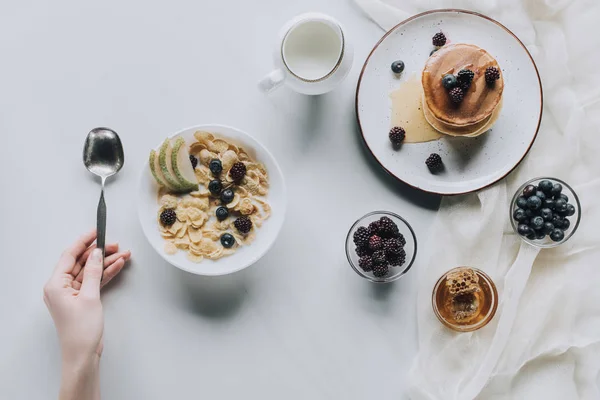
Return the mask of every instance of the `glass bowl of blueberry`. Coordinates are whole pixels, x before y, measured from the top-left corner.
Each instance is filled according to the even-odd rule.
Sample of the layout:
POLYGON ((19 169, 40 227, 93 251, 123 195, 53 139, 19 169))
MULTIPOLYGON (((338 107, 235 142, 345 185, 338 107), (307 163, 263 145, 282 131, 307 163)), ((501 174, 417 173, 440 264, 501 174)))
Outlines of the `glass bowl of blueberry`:
POLYGON ((409 223, 397 214, 385 211, 376 211, 365 215, 355 222, 349 230, 346 240, 346 253, 348 261, 357 274, 372 282, 383 283, 395 281, 405 274, 412 266, 416 257, 417 249, 417 242, 415 234, 409 223))
POLYGON ((510 210, 510 217, 513 228, 525 241, 534 246, 545 248, 555 247, 567 241, 577 230, 581 217, 581 211, 579 199, 571 187, 562 180, 555 178, 535 178, 522 185, 515 194, 512 200, 510 210))

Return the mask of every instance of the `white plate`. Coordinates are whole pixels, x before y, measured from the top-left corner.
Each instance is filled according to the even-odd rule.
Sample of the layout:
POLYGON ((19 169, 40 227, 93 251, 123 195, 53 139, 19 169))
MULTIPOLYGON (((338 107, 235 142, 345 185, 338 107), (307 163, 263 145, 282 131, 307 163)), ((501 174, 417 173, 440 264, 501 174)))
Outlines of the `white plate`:
POLYGON ((211 276, 226 275, 244 269, 259 260, 270 248, 276 239, 283 224, 286 206, 286 193, 283 175, 275 159, 268 150, 249 134, 234 128, 220 125, 202 125, 184 129, 171 137, 183 137, 189 145, 195 141, 193 134, 199 130, 207 131, 239 144, 256 160, 263 163, 266 167, 269 174, 270 188, 266 199, 272 207, 272 214, 256 232, 256 239, 251 245, 241 247, 232 255, 214 261, 205 259, 200 263, 194 263, 187 259, 186 252, 181 250, 174 255, 167 255, 164 251, 165 240, 161 236, 158 228, 157 215, 159 208, 157 201, 157 187, 146 161, 141 174, 140 185, 138 191, 138 214, 143 231, 146 237, 158 254, 171 264, 185 271, 200 275, 211 276))
POLYGON ((525 156, 534 142, 542 116, 542 86, 535 63, 521 41, 501 24, 483 15, 463 10, 435 10, 411 17, 390 30, 374 48, 366 61, 359 78, 356 96, 356 110, 358 121, 365 143, 381 166, 393 176, 409 185, 424 191, 445 195, 452 195, 472 192, 493 184, 511 172, 525 156), (391 122, 391 104, 390 93, 399 87, 402 82, 415 74, 419 76, 433 46, 430 39, 441 29, 451 43, 472 43, 488 51, 499 62, 505 83, 502 111, 492 130, 476 138, 446 138, 432 142, 404 145, 398 150, 393 150, 388 137, 391 122), (434 175, 429 172, 424 162, 433 151, 440 154, 446 167, 444 172, 434 175), (399 59, 405 62, 405 70, 398 76, 391 72, 390 66, 392 62, 399 59))

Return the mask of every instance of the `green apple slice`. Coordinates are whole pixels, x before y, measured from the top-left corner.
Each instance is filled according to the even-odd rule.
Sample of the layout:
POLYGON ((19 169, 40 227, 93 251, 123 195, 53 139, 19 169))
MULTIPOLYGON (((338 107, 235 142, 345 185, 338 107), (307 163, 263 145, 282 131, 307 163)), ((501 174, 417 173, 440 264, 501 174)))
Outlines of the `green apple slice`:
POLYGON ((159 162, 159 156, 155 150, 151 150, 149 158, 149 166, 152 174, 158 185, 162 187, 166 187, 170 189, 175 189, 168 184, 162 173, 159 162))
POLYGON ((175 141, 172 151, 172 165, 175 176, 181 184, 187 187, 191 187, 196 191, 198 187, 198 182, 194 170, 190 161, 190 155, 185 140, 179 136, 175 141))
POLYGON ((172 154, 172 147, 169 139, 166 139, 162 145, 160 149, 159 158, 159 163, 161 171, 167 183, 175 189, 173 190, 182 191, 191 190, 191 189, 182 184, 176 179, 175 174, 173 170, 171 152, 172 154))

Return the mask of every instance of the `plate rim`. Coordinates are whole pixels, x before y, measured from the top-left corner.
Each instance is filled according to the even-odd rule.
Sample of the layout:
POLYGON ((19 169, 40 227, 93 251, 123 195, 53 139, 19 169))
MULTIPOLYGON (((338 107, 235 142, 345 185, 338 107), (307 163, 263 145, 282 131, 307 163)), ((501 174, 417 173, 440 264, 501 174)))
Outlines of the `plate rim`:
MULTIPOLYGON (((282 196, 283 198, 281 209, 282 216, 281 223, 276 228, 276 232, 275 239, 267 246, 263 252, 245 262, 242 262, 237 268, 221 273, 207 273, 188 268, 177 261, 168 258, 166 254, 158 248, 153 243, 146 234, 142 220, 143 216, 141 207, 138 208, 138 221, 145 238, 150 245, 161 258, 169 264, 185 272, 200 276, 213 277, 230 275, 245 269, 253 265, 257 262, 269 252, 279 237, 285 221, 287 206, 287 189, 283 172, 277 160, 271 152, 257 139, 252 135, 241 129, 229 125, 214 123, 208 123, 204 124, 196 124, 178 130, 167 136, 171 138, 175 137, 187 131, 192 130, 215 128, 229 130, 233 130, 239 132, 255 141, 270 157, 274 164, 277 172, 281 179, 282 196)), ((137 194, 139 195, 143 183, 143 179, 147 178, 148 168, 148 160, 146 159, 138 177, 137 194)))
POLYGON ((402 21, 386 32, 369 53, 361 69, 358 79, 355 97, 355 111, 357 122, 363 142, 366 147, 372 156, 385 172, 398 181, 403 183, 414 189, 431 194, 445 196, 454 196, 473 193, 491 186, 502 180, 512 173, 521 163, 530 151, 538 135, 543 115, 543 106, 544 104, 542 83, 538 68, 533 58, 522 41, 509 29, 501 23, 494 19, 478 12, 463 9, 453 8, 443 8, 430 10, 416 14, 402 21), (384 165, 375 154, 369 145, 365 137, 362 126, 358 106, 359 92, 366 67, 373 54, 386 38, 401 26, 415 19, 428 15, 437 13, 459 13, 471 15, 485 19, 495 24, 514 37, 517 42, 525 51, 533 66, 538 80, 540 91, 540 107, 538 123, 534 134, 528 147, 521 157, 504 175, 493 181, 470 190, 460 191, 450 191, 444 192, 420 188, 400 178, 388 169, 384 165))

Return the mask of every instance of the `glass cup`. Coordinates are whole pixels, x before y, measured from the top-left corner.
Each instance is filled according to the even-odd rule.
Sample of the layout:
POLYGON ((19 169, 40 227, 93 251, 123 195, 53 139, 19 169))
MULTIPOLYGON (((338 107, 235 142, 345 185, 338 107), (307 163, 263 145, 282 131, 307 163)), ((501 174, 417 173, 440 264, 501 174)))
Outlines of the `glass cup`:
POLYGON ((394 281, 398 279, 409 271, 415 260, 417 252, 417 241, 416 236, 412 228, 408 222, 400 216, 394 213, 386 211, 375 211, 365 215, 356 221, 349 230, 346 240, 345 248, 348 261, 350 265, 358 275, 372 282, 379 283, 386 283, 394 281), (398 227, 399 231, 404 237, 406 241, 404 248, 406 255, 405 261, 403 265, 395 267, 390 267, 390 273, 383 277, 375 277, 372 272, 366 272, 360 267, 358 262, 359 258, 356 253, 353 238, 355 232, 361 226, 367 227, 370 223, 380 219, 383 215, 389 217, 398 227))

